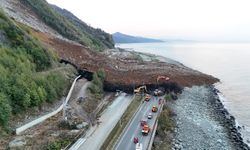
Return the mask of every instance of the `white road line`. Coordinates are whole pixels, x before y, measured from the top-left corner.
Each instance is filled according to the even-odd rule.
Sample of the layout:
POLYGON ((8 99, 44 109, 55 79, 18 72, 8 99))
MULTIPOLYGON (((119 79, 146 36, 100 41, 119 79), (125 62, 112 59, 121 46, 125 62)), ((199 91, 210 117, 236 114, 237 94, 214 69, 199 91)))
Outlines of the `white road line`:
POLYGON ((143 103, 141 107, 139 110, 138 112, 137 110, 137 113, 134 117, 132 121, 130 123, 128 127, 120 140, 115 149, 117 149, 118 146, 119 148, 119 146, 125 137, 125 136, 129 130, 128 130, 132 125, 132 123, 134 120, 139 114, 140 111, 141 113, 141 109, 145 106, 144 105, 143 103))

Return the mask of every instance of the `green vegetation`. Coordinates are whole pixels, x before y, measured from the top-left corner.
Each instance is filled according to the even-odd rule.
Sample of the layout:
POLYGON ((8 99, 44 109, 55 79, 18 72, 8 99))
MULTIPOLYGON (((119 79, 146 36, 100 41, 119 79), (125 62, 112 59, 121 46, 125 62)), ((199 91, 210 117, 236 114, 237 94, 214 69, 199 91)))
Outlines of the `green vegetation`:
POLYGON ((126 127, 130 120, 133 116, 138 108, 142 101, 142 97, 140 96, 136 96, 130 104, 127 109, 122 116, 119 121, 113 129, 109 135, 106 139, 101 148, 103 150, 108 150, 112 149, 115 143, 119 137, 122 133, 124 128, 126 127))
POLYGON ((94 97, 95 99, 100 100, 103 94, 103 84, 105 76, 105 72, 102 70, 100 70, 98 71, 93 74, 93 78, 91 86, 88 88, 90 92, 94 97))
POLYGON ((158 129, 164 132, 172 130, 174 126, 173 125, 173 121, 171 119, 172 116, 171 116, 173 113, 171 109, 166 107, 166 105, 163 109, 163 110, 160 115, 158 121, 158 129))
POLYGON ((46 150, 60 150, 69 144, 71 142, 68 140, 58 140, 60 141, 55 141, 51 143, 47 146, 46 150))
POLYGON ((174 113, 170 108, 165 105, 164 105, 163 109, 159 117, 158 121, 158 125, 156 133, 157 133, 156 135, 160 140, 161 142, 157 144, 154 144, 153 150, 169 150, 171 149, 171 145, 172 137, 174 135, 170 135, 173 133, 174 126, 175 128, 174 122, 172 118, 172 117, 174 114, 174 113))
POLYGON ((70 12, 64 9, 62 9, 54 5, 52 5, 52 8, 57 12, 62 15, 66 18, 76 27, 82 32, 90 38, 96 46, 101 48, 104 47, 109 48, 113 48, 114 46, 114 42, 112 37, 113 36, 105 32, 100 29, 96 29, 88 25, 75 16, 70 12))
POLYGON ((3 12, 0 11, 0 33, 2 37, 4 37, 7 42, 2 42, 5 40, 0 40, 0 72, 1 76, 0 81, 0 125, 6 127, 11 116, 18 113, 23 112, 29 108, 39 106, 45 102, 51 102, 61 96, 64 89, 67 84, 65 76, 59 72, 52 72, 45 75, 42 72, 52 68, 52 64, 56 64, 55 58, 53 58, 51 53, 40 46, 39 42, 35 40, 27 34, 28 29, 24 29, 5 16, 3 12))
MULTIPOLYGON (((94 36, 86 31, 86 26, 83 25, 83 23, 77 23, 73 20, 62 15, 53 9, 51 7, 45 0, 35 0, 37 1, 31 0, 23 0, 24 4, 28 4, 41 18, 44 22, 55 30, 62 35, 68 38, 69 39, 76 41, 86 46, 88 46, 97 50, 101 50, 108 47, 108 48, 112 48, 113 46, 113 42, 112 44, 108 46, 100 40, 98 40, 97 36, 94 36)), ((103 32, 98 31, 102 34, 103 32)), ((112 42, 112 41, 113 40, 109 41, 112 42)))
POLYGON ((168 101, 172 99, 170 94, 166 94, 164 97, 165 100, 168 101))

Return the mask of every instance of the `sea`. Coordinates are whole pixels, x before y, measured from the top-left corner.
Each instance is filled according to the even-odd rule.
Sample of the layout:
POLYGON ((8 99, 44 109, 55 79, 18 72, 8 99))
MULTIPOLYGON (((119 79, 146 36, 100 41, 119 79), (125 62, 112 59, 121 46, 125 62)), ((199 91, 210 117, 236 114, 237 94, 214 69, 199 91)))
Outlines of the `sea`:
POLYGON ((143 43, 121 44, 116 45, 116 47, 124 48, 125 49, 154 54, 159 55, 176 60, 191 68, 213 76, 219 78, 220 82, 215 84, 215 87, 223 94, 221 99, 226 109, 236 118, 237 124, 244 127, 241 130, 244 141, 249 145, 250 137, 250 43, 216 43, 194 42, 163 42, 161 43, 143 43))

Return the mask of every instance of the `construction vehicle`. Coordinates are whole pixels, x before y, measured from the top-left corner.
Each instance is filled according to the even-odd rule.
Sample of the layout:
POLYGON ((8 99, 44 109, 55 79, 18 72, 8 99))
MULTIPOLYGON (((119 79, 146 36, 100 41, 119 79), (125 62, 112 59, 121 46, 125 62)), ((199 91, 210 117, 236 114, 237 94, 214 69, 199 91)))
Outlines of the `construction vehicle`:
POLYGON ((134 88, 134 92, 135 94, 140 93, 138 94, 143 93, 147 92, 147 90, 146 86, 141 86, 139 87, 135 89, 134 88))
POLYGON ((160 96, 164 94, 165 93, 161 90, 157 89, 155 89, 154 94, 154 96, 160 96))
POLYGON ((152 112, 157 112, 158 111, 158 107, 157 106, 153 106, 152 108, 152 112))
POLYGON ((165 76, 158 76, 157 79, 157 83, 158 85, 158 81, 161 79, 165 79, 163 80, 168 81, 171 79, 169 77, 165 76))
POLYGON ((137 143, 136 146, 136 150, 142 150, 143 149, 142 144, 143 143, 137 143))
POLYGON ((148 135, 149 131, 150 133, 150 129, 149 126, 146 124, 145 124, 142 129, 142 134, 144 135, 148 135))
POLYGON ((149 101, 151 98, 152 97, 148 94, 146 94, 145 101, 149 101))

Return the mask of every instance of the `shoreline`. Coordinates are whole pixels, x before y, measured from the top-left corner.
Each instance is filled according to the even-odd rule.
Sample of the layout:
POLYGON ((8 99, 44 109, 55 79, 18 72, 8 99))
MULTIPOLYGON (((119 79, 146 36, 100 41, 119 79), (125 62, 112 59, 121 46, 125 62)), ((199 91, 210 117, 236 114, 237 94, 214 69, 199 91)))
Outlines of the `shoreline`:
POLYGON ((173 135, 172 146, 172 150, 189 149, 191 150, 196 149, 223 149, 228 150, 232 149, 243 150, 249 150, 249 147, 244 141, 236 123, 235 117, 230 114, 224 106, 220 99, 218 93, 220 92, 212 85, 208 85, 206 86, 194 86, 190 88, 185 88, 182 94, 178 96, 178 100, 170 102, 170 106, 177 116, 173 117, 175 124, 173 135))
POLYGON ((243 138, 240 130, 243 128, 237 123, 237 119, 231 114, 228 111, 225 107, 221 99, 222 98, 224 98, 220 91, 213 86, 211 86, 211 88, 214 93, 216 100, 216 107, 217 107, 215 111, 218 111, 219 115, 222 115, 226 120, 227 127, 229 131, 228 131, 231 136, 233 143, 234 141, 236 145, 242 147, 240 148, 245 148, 250 149, 249 144, 246 143, 243 138))

